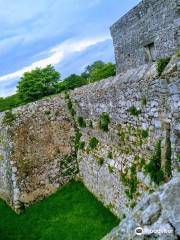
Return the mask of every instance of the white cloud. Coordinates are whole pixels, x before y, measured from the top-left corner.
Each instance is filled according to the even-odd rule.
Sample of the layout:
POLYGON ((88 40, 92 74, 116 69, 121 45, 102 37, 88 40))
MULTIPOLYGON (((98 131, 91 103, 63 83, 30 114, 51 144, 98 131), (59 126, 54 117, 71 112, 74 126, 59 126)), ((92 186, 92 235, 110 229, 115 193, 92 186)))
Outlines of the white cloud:
POLYGON ((37 61, 33 63, 29 66, 27 66, 17 71, 0 77, 0 81, 5 81, 20 77, 26 72, 30 71, 35 68, 38 67, 44 67, 48 65, 49 64, 55 65, 60 63, 63 59, 65 55, 69 53, 78 52, 82 51, 88 47, 89 47, 98 43, 106 40, 110 38, 107 37, 100 37, 102 38, 89 39, 81 40, 74 42, 69 41, 71 40, 66 41, 63 43, 51 49, 48 53, 50 56, 47 57, 41 60, 37 61))

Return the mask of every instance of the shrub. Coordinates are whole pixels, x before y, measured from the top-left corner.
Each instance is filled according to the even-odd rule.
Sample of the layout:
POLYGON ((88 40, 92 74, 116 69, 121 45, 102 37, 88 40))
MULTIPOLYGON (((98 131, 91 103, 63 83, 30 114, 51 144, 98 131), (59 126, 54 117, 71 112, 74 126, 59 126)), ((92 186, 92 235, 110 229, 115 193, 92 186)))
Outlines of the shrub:
POLYGON ((79 147, 80 140, 82 135, 79 130, 80 129, 76 129, 75 138, 75 150, 78 151, 79 147))
POLYGON ((68 102, 68 109, 71 110, 72 108, 72 103, 70 99, 68 102))
POLYGON ((79 148, 78 146, 79 150, 83 150, 85 146, 85 142, 84 141, 80 141, 82 142, 79 142, 79 148))
POLYGON ((109 165, 108 166, 109 173, 113 173, 113 167, 109 165))
POLYGON ((7 112, 6 112, 2 122, 3 124, 8 126, 9 124, 9 126, 13 124, 12 123, 16 120, 16 115, 14 114, 10 111, 9 111, 7 112))
POLYGON ((145 173, 149 174, 150 176, 152 181, 158 185, 160 185, 164 180, 164 174, 161 168, 161 141, 158 141, 155 147, 155 150, 153 154, 150 159, 149 163, 145 166, 145 173))
POLYGON ((79 116, 77 120, 78 120, 78 123, 81 128, 85 128, 86 127, 86 123, 84 119, 82 118, 84 117, 79 116))
POLYGON ((165 68, 168 64, 170 61, 171 57, 164 57, 166 58, 162 58, 158 59, 156 69, 157 67, 158 76, 160 77, 165 68))
POLYGON ((104 162, 104 158, 100 157, 96 157, 96 162, 97 160, 98 165, 102 166, 104 162))
POLYGON ((91 149, 95 149, 97 146, 99 142, 95 137, 92 137, 89 142, 89 146, 91 149))
POLYGON ((108 152, 107 158, 112 159, 113 159, 113 155, 112 152, 108 152))
POLYGON ((144 130, 142 130, 141 133, 142 138, 147 138, 149 134, 148 131, 148 129, 144 130))
POLYGON ((143 104, 144 106, 147 105, 147 99, 144 95, 141 99, 142 106, 143 104))
POLYGON ((134 106, 133 106, 129 108, 128 111, 131 115, 136 116, 138 116, 141 112, 141 110, 136 110, 138 109, 134 106))
POLYGON ((102 112, 104 113, 101 113, 99 120, 99 128, 103 130, 104 131, 108 131, 108 126, 110 122, 110 118, 108 114, 109 113, 102 112))

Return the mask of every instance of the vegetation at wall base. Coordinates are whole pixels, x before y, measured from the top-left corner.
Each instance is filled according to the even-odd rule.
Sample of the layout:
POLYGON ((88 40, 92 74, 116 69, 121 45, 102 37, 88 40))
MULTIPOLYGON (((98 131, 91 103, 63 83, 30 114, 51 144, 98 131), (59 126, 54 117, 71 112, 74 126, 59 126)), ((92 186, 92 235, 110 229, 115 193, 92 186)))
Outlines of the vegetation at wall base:
POLYGON ((50 197, 39 202, 27 209, 20 215, 15 214, 11 208, 6 205, 7 204, 0 199, 0 211, 1 215, 0 222, 0 239, 3 240, 19 240, 17 239, 33 240, 39 239, 46 240, 59 240, 57 239, 66 240, 90 240, 101 239, 119 223, 119 220, 107 209, 99 202, 94 197, 81 183, 73 182, 68 184, 56 193, 51 196, 50 197))

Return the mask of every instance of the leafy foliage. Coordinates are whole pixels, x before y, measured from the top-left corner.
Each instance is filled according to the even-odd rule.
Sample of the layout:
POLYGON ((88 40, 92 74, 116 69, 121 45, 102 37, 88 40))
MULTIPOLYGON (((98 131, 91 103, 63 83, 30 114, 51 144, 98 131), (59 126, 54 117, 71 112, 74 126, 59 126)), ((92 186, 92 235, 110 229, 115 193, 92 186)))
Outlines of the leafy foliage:
POLYGON ((136 116, 138 116, 141 112, 141 110, 136 110, 138 109, 134 106, 133 106, 129 108, 128 111, 131 115, 136 116))
POLYGON ((99 142, 95 137, 92 137, 89 142, 89 146, 91 149, 95 149, 97 146, 99 142))
POLYGON ((77 120, 79 125, 81 128, 85 128, 86 127, 86 123, 84 119, 82 118, 84 117, 79 116, 77 120))
POLYGON ((112 159, 113 159, 113 155, 112 152, 108 152, 107 158, 112 159))
POLYGON ((146 96, 143 96, 141 99, 142 106, 143 104, 144 106, 147 105, 147 100, 146 96))
POLYGON ((3 111, 9 110, 13 108, 17 107, 22 104, 21 103, 20 99, 19 99, 17 94, 14 95, 10 96, 9 96, 5 98, 0 98, 0 112, 3 111))
POLYGON ((87 66, 85 70, 82 74, 81 76, 85 77, 88 81, 89 83, 98 81, 104 79, 105 79, 111 76, 115 76, 116 74, 116 68, 115 64, 111 63, 112 62, 106 63, 105 63, 102 61, 96 61, 92 64, 87 66))
POLYGON ((160 77, 165 68, 170 61, 171 57, 164 57, 166 58, 162 58, 158 59, 156 69, 157 67, 158 76, 160 77))
POLYGON ((104 163, 104 158, 100 157, 96 157, 96 162, 97 160, 98 165, 102 166, 104 163))
POLYGON ((57 85, 60 78, 60 74, 56 71, 55 70, 53 66, 49 65, 47 67, 43 68, 37 68, 29 72, 24 73, 23 77, 22 77, 17 86, 17 93, 20 99, 23 103, 25 103, 37 100, 45 96, 52 95, 50 94, 55 94, 56 92, 57 85))
POLYGON ((99 120, 99 128, 103 130, 104 131, 108 131, 108 126, 110 122, 110 118, 108 113, 104 112, 102 113, 101 114, 99 120))
MULTIPOLYGON (((17 86, 17 94, 11 96, 6 98, 0 98, 0 111, 8 110, 23 104, 37 100, 47 96, 52 95, 66 91, 72 90, 92 82, 98 81, 106 78, 110 76, 114 76, 116 72, 115 71, 115 65, 112 63, 105 63, 101 61, 97 61, 92 64, 87 66, 84 72, 80 75, 72 74, 60 82, 60 73, 55 70, 53 66, 49 65, 44 68, 37 68, 29 72, 24 73, 17 86)), ((72 109, 72 115, 74 112, 72 109)))
POLYGON ((58 88, 57 92, 61 92, 65 90, 72 90, 76 88, 80 87, 87 84, 87 80, 83 77, 75 74, 73 74, 63 80, 62 82, 58 83, 58 88))
POLYGON ((10 125, 8 126, 12 125, 12 124, 16 119, 16 115, 14 114, 10 111, 6 112, 5 111, 5 115, 3 119, 2 123, 7 126, 10 125))
POLYGON ((145 173, 149 174, 153 182, 159 185, 164 181, 164 174, 161 168, 161 141, 159 140, 156 145, 155 148, 155 150, 153 154, 150 159, 149 163, 145 166, 145 173))
POLYGON ((121 180, 126 188, 125 192, 127 196, 129 199, 133 199, 134 198, 134 194, 136 193, 138 182, 136 165, 137 164, 133 163, 130 169, 130 173, 128 176, 128 169, 123 173, 121 173, 121 180))

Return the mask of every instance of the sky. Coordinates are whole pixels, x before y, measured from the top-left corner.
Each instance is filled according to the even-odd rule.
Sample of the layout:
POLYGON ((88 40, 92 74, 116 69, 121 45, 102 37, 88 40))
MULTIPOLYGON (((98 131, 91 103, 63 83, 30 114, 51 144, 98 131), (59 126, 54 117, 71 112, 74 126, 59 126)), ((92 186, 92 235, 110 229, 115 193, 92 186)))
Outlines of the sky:
POLYGON ((15 93, 17 84, 24 72, 29 71, 37 67, 44 67, 51 63, 61 74, 62 79, 73 73, 80 74, 86 66, 97 60, 101 60, 106 62, 110 61, 114 62, 114 52, 109 27, 129 10, 139 2, 139 0, 73 0, 0 0, 0 82, 0 97, 8 96, 15 93))

